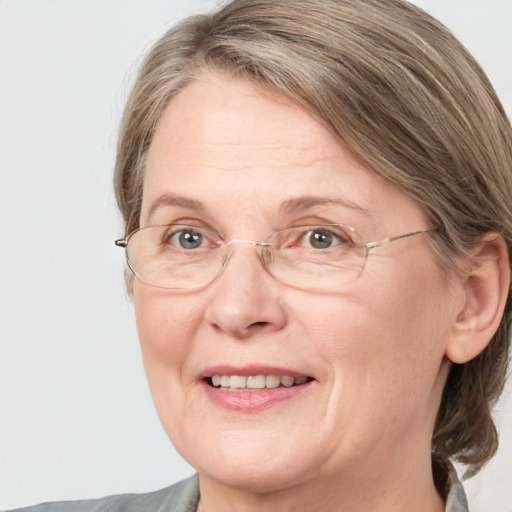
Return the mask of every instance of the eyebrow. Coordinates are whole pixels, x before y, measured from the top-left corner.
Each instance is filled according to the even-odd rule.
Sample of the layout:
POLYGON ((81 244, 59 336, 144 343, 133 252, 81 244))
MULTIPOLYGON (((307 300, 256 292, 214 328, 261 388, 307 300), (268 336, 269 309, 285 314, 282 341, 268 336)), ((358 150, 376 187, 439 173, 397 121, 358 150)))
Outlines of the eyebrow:
MULTIPOLYGON (((283 213, 292 213, 309 209, 317 206, 334 204, 353 209, 358 211, 368 216, 372 215, 368 210, 346 199, 325 197, 309 196, 303 196, 285 201, 281 204, 280 209, 283 213)), ((148 211, 149 218, 153 215, 155 211, 162 207, 169 206, 176 206, 196 211, 203 214, 206 210, 205 206, 201 202, 183 196, 167 193, 154 200, 148 211)))
POLYGON ((331 204, 344 206, 358 211, 370 217, 370 211, 346 199, 328 197, 306 196, 300 197, 288 200, 282 203, 281 210, 286 213, 293 213, 298 211, 305 210, 318 206, 325 205, 331 205, 331 204))
POLYGON ((182 196, 171 194, 164 194, 153 201, 148 211, 148 216, 149 218, 153 215, 155 211, 162 207, 167 206, 177 206, 188 209, 197 211, 201 213, 205 212, 205 207, 201 202, 182 196))

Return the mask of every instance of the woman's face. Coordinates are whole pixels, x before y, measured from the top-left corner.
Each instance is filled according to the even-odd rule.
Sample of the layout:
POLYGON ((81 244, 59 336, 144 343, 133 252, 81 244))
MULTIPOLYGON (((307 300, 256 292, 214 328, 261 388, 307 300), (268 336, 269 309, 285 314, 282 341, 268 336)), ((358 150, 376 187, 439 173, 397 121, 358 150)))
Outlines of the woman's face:
MULTIPOLYGON (((392 474, 397 464, 403 467, 429 456, 432 429, 448 367, 444 355, 452 321, 460 305, 460 297, 451 291, 429 248, 427 233, 371 250, 364 270, 357 280, 325 292, 304 291, 280 283, 264 270, 257 247, 239 243, 220 278, 198 291, 177 292, 152 287, 135 280, 134 293, 136 316, 145 367, 154 402, 166 432, 186 460, 206 478, 243 488, 276 489, 341 475, 392 474), (210 376, 293 376, 300 385, 251 391, 210 387, 210 376)), ((148 155, 140 225, 186 223, 217 230, 227 238, 260 241, 276 230, 299 224, 344 223, 354 227, 368 241, 379 241, 385 237, 428 228, 420 208, 403 193, 356 162, 317 121, 286 98, 268 89, 257 89, 243 81, 207 73, 175 96, 160 119, 148 155)))

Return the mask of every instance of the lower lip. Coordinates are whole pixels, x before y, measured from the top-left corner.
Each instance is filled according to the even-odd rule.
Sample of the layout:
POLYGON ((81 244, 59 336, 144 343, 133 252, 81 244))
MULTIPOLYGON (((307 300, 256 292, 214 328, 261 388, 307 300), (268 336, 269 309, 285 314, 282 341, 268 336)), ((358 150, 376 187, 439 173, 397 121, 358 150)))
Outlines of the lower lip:
POLYGON ((267 409, 284 401, 290 400, 301 395, 310 388, 314 381, 312 381, 296 386, 288 387, 268 388, 252 391, 228 391, 210 386, 205 380, 200 382, 208 398, 215 404, 224 408, 249 412, 267 409))

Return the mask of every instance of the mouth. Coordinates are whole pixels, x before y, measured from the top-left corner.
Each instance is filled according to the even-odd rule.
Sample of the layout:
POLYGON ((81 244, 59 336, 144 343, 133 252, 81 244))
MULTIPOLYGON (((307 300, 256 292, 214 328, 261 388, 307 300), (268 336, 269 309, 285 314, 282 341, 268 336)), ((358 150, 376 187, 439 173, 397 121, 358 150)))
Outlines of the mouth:
POLYGON ((243 366, 219 365, 215 367, 210 367, 198 376, 206 396, 216 405, 229 410, 248 413, 254 413, 268 409, 278 404, 294 400, 308 392, 308 390, 314 389, 316 378, 293 370, 263 365, 247 365, 243 366))
POLYGON ((205 379, 209 386, 225 391, 237 392, 250 391, 257 391, 266 389, 289 388, 301 386, 315 379, 304 376, 296 377, 285 375, 267 375, 261 374, 259 375, 242 376, 240 375, 214 375, 205 379))

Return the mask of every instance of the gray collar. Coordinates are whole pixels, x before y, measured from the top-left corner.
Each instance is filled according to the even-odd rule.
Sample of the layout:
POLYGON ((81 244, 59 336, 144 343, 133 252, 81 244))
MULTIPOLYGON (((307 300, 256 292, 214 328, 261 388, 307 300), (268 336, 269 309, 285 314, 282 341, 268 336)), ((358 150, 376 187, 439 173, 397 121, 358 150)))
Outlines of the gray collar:
POLYGON ((446 507, 445 512, 469 512, 468 505, 464 489, 460 481, 459 481, 457 473, 454 467, 450 463, 450 467, 448 473, 448 483, 449 489, 446 501, 446 507))

